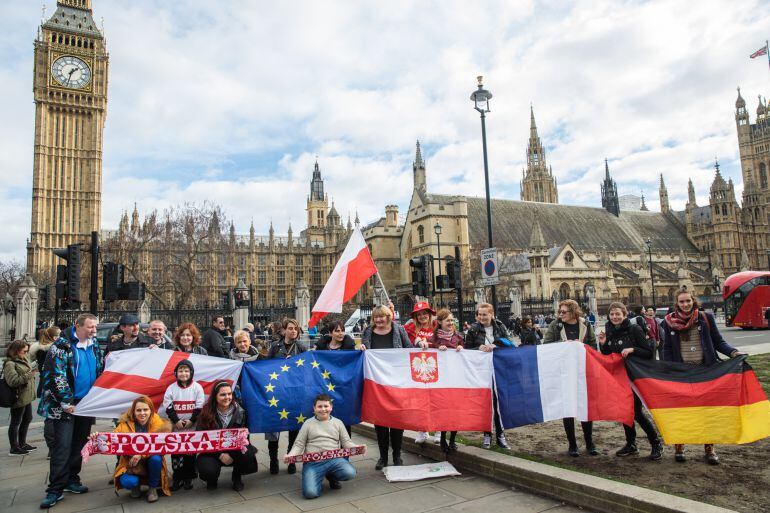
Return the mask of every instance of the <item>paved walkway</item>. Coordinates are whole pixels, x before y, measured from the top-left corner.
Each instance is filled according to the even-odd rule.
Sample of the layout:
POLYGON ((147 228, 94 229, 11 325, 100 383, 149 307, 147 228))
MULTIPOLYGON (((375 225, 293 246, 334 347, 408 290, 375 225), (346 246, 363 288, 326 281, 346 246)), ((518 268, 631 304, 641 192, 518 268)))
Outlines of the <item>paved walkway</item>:
MULTIPOLYGON (((251 435, 252 440, 259 449, 259 473, 244 477, 245 489, 241 492, 231 491, 228 469, 220 479, 220 488, 213 492, 206 491, 203 481, 196 481, 194 490, 188 491, 180 490, 170 497, 162 497, 156 504, 149 504, 143 499, 131 499, 125 491, 115 494, 113 486, 108 484, 114 461, 113 457, 95 456, 84 467, 81 476, 84 484, 90 488, 90 492, 82 495, 65 494, 65 499, 51 510, 56 513, 88 512, 93 513, 164 512, 195 513, 233 513, 237 512, 286 513, 309 511, 344 513, 419 513, 429 511, 440 513, 526 513, 533 512, 576 513, 583 510, 562 504, 556 501, 517 491, 488 479, 470 475, 405 483, 388 483, 382 473, 374 470, 377 451, 372 440, 355 435, 354 440, 369 445, 370 453, 352 458, 358 471, 357 479, 343 484, 342 490, 329 490, 325 483, 322 497, 314 500, 305 500, 300 493, 300 471, 295 475, 288 475, 283 464, 280 475, 272 476, 267 471, 267 447, 262 435, 251 435)), ((40 449, 25 457, 9 457, 6 428, 0 428, 0 509, 16 513, 39 511, 39 503, 43 496, 49 467, 42 435, 42 425, 34 425, 30 431, 29 441, 40 449)), ((405 465, 425 463, 425 459, 412 454, 404 454, 405 465)), ((111 424, 99 424, 99 428, 107 430, 111 424)), ((283 450, 286 437, 281 440, 283 450)))

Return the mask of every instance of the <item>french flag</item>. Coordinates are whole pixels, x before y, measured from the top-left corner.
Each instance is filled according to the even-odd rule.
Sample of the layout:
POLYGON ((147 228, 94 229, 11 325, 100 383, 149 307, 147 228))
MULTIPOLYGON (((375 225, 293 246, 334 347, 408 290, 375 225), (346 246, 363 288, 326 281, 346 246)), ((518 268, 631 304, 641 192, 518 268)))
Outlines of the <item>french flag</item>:
POLYGON ((398 349, 365 350, 364 359, 364 382, 361 417, 363 421, 382 426, 419 431, 489 431, 492 423, 492 353, 473 351, 398 349))
POLYGON ((617 421, 632 426, 634 414, 632 393, 622 357, 616 354, 607 356, 580 342, 563 342, 534 346, 526 346, 511 350, 494 350, 494 375, 500 415, 503 426, 509 428, 571 417, 583 421, 617 421))

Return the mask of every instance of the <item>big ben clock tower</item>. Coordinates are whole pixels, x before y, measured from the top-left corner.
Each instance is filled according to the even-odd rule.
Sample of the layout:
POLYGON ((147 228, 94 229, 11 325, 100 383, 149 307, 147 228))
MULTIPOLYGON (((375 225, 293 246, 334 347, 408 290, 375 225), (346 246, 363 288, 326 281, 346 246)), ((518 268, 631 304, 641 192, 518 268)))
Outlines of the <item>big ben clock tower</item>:
POLYGON ((27 247, 27 272, 46 274, 54 270, 56 258, 50 250, 78 242, 87 243, 91 232, 100 230, 103 133, 107 107, 108 59, 104 38, 93 20, 91 0, 58 0, 55 14, 41 25, 34 47, 34 70, 33 87, 35 106, 35 119, 31 235, 27 247))

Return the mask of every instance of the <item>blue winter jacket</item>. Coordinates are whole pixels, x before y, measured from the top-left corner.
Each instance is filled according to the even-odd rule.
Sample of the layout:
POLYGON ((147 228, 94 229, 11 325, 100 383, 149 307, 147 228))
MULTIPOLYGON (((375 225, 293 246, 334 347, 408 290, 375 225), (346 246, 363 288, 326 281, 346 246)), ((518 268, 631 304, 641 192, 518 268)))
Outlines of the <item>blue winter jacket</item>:
MULTIPOLYGON (((736 349, 727 343, 721 335, 716 325, 716 320, 712 314, 704 312, 700 312, 696 323, 700 336, 700 342, 703 352, 703 364, 709 366, 717 363, 720 359, 716 352, 729 356, 736 349)), ((682 362, 681 348, 679 332, 673 330, 664 319, 661 323, 660 328, 660 334, 663 346, 663 360, 677 362, 682 362)))
MULTIPOLYGON (((65 407, 75 404, 74 390, 75 386, 75 371, 76 359, 73 354, 73 337, 74 327, 63 331, 59 339, 53 344, 48 352, 40 377, 42 384, 42 394, 37 411, 40 416, 50 419, 58 419, 65 418, 68 414, 63 411, 65 407)), ((93 352, 96 363, 96 376, 101 375, 103 368, 103 356, 98 342, 94 339, 89 348, 93 352)))

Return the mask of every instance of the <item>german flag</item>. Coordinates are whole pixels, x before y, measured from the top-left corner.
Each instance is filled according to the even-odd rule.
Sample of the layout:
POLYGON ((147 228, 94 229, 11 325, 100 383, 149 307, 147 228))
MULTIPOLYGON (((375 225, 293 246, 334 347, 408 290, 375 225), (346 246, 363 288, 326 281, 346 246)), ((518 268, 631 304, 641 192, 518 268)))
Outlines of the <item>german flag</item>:
POLYGON ((626 360, 628 375, 643 402, 651 413, 666 444, 740 444, 749 443, 770 436, 770 403, 755 374, 746 361, 746 355, 710 366, 694 366, 682 363, 664 362, 631 358, 626 360))

